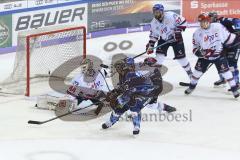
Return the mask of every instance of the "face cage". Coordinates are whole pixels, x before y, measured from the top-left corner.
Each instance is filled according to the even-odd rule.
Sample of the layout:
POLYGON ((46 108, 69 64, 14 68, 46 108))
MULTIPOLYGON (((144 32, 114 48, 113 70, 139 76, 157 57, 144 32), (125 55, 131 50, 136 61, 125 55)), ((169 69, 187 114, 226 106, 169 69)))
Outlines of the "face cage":
POLYGON ((163 17, 163 11, 158 10, 154 10, 153 8, 153 14, 155 18, 160 19, 163 17))
POLYGON ((84 74, 88 71, 89 67, 88 64, 85 64, 81 65, 81 70, 82 74, 84 74))
POLYGON ((198 23, 200 23, 200 27, 203 29, 208 29, 210 25, 210 22, 206 20, 201 21, 198 23))

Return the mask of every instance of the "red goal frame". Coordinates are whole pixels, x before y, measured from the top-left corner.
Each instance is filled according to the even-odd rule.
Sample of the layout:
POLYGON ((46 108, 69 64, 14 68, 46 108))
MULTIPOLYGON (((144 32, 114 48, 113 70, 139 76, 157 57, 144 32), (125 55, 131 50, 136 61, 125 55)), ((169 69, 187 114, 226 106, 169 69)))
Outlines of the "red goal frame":
POLYGON ((83 58, 86 58, 86 30, 85 26, 80 26, 78 27, 71 27, 63 29, 58 29, 53 31, 49 31, 36 34, 34 34, 26 36, 26 68, 26 91, 25 96, 30 96, 30 68, 31 70, 30 61, 30 42, 31 38, 37 38, 35 37, 51 34, 58 33, 67 31, 76 30, 83 30, 83 58))

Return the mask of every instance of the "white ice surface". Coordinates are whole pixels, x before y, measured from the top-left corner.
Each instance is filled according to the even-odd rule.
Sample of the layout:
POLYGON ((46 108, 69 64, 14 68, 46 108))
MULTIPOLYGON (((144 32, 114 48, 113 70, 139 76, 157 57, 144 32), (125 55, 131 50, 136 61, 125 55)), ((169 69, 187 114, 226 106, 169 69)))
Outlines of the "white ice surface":
MULTIPOLYGON (((101 130, 101 124, 110 116, 108 115, 86 122, 66 122, 58 120, 39 126, 26 124, 28 120, 45 120, 54 117, 54 112, 42 110, 38 110, 33 107, 36 102, 28 100, 22 96, 0 96, 0 160, 71 160, 104 159, 136 159, 141 160, 145 159, 182 160, 240 160, 240 104, 239 100, 235 100, 232 95, 226 92, 227 88, 213 88, 213 82, 218 79, 217 73, 215 68, 211 67, 207 73, 202 77, 196 89, 191 96, 184 96, 184 87, 177 86, 179 81, 187 81, 188 79, 183 70, 177 62, 172 60, 173 54, 171 49, 165 63, 169 70, 163 78, 174 85, 174 90, 160 98, 165 103, 175 106, 181 114, 192 112, 192 121, 182 122, 170 122, 166 121, 150 122, 143 122, 141 128, 141 132, 139 136, 134 138, 131 134, 133 125, 129 122, 120 122, 107 130, 101 130)), ((148 39, 148 32, 136 33, 111 36, 93 39, 87 41, 88 53, 95 54, 105 60, 110 60, 109 55, 120 53, 126 53, 139 54, 145 50, 145 45, 148 39), (103 49, 104 44, 108 42, 114 42, 118 43, 124 40, 129 40, 133 42, 133 47, 127 51, 116 50, 110 53, 106 53, 103 49)), ((14 54, 0 55, 0 66, 1 80, 5 78, 10 72, 13 65, 14 58, 14 54)), ((196 59, 191 53, 191 35, 195 29, 188 29, 184 34, 187 56, 191 63, 192 68, 195 65, 196 59)), ((142 113, 155 113, 157 112, 149 109, 144 109, 142 113)))

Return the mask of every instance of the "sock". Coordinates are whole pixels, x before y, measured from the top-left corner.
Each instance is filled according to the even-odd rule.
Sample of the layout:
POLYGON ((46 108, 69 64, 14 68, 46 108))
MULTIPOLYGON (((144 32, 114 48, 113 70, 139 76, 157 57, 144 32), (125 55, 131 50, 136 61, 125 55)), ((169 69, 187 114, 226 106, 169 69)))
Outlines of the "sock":
POLYGON ((237 85, 238 83, 239 85, 239 72, 238 68, 234 68, 233 75, 234 79, 237 85))
POLYGON ((192 72, 191 67, 189 61, 185 58, 181 58, 183 59, 178 59, 179 64, 182 66, 182 67, 187 73, 189 77, 192 76, 192 72))
POLYGON ((141 118, 141 113, 135 112, 130 113, 132 114, 132 120, 134 127, 134 128, 138 128, 139 129, 140 128, 141 118))
POLYGON ((231 72, 232 71, 229 71, 222 73, 222 77, 223 75, 224 79, 226 79, 229 84, 231 88, 236 86, 236 83, 231 72))
POLYGON ((121 115, 116 114, 114 111, 111 113, 110 120, 110 122, 113 124, 117 122, 119 119, 121 115))
POLYGON ((203 73, 194 69, 193 74, 191 78, 191 79, 190 83, 193 85, 197 85, 198 81, 203 74, 203 73))

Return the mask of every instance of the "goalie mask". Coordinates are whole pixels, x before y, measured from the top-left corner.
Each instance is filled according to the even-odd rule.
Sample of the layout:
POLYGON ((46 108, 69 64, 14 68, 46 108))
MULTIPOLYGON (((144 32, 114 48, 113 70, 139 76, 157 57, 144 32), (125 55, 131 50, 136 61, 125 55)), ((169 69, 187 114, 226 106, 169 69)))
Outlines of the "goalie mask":
POLYGON ((92 71, 93 73, 93 62, 89 59, 85 58, 87 59, 83 59, 80 66, 81 68, 82 73, 85 74, 91 74, 92 71))

